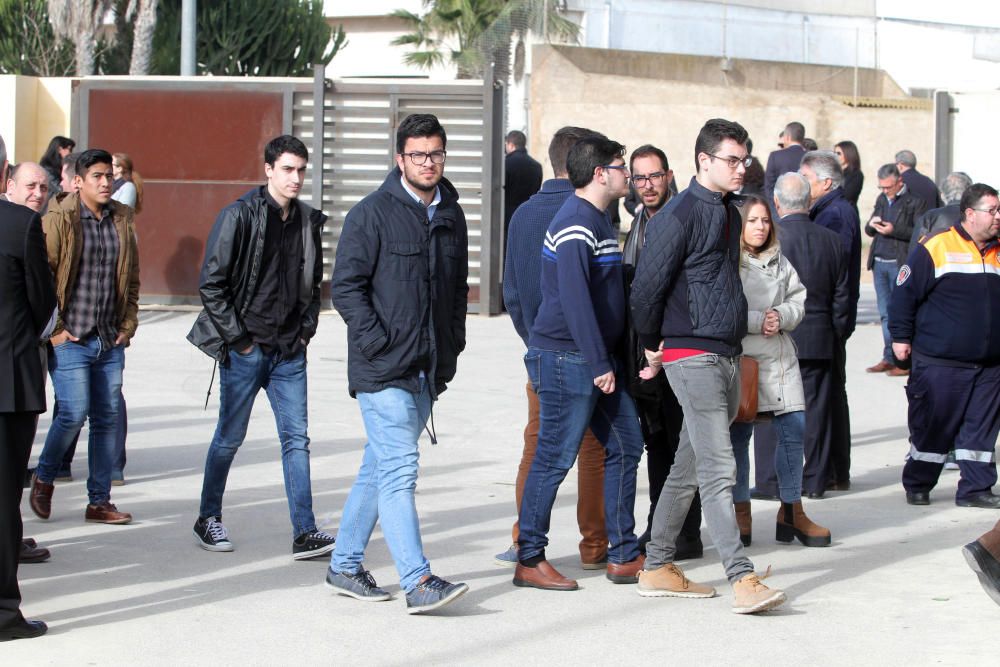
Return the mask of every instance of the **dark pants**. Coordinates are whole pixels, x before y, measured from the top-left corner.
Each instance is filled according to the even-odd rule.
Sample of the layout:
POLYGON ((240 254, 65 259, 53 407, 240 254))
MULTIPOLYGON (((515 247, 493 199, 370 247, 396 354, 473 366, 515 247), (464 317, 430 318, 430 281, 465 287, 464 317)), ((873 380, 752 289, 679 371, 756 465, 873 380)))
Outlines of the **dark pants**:
MULTIPOLYGON (((649 487, 650 507, 647 519, 647 535, 651 532, 653 516, 662 489, 672 467, 679 443, 683 420, 683 411, 663 373, 647 383, 657 383, 656 391, 646 396, 639 390, 632 392, 638 410, 645 446, 649 487)), ((680 534, 691 540, 700 539, 701 511, 700 493, 696 493, 688 512, 680 534)))
POLYGON ((935 486, 949 449, 954 447, 961 474, 956 495, 958 500, 991 489, 997 482, 995 448, 1000 427, 1000 367, 966 368, 928 364, 915 361, 906 387, 911 448, 902 476, 903 487, 909 492, 928 492, 935 486))
POLYGON ((831 418, 832 428, 830 458, 830 467, 827 473, 828 479, 842 484, 850 481, 851 447, 850 413, 846 388, 846 340, 838 340, 834 346, 834 357, 832 361, 832 387, 831 418))
POLYGON ((832 415, 831 404, 835 395, 833 389, 834 382, 833 361, 828 360, 800 360, 799 364, 803 383, 806 407, 805 415, 806 419, 804 444, 805 462, 803 470, 803 494, 815 493, 820 494, 825 492, 830 461, 833 430, 831 420, 832 415))
POLYGON ((22 537, 22 522, 20 512, 24 476, 34 435, 37 415, 33 413, 0 413, 0 500, 3 504, 0 510, 0 628, 19 623, 23 618, 19 610, 21 599, 17 578, 18 561, 22 537))

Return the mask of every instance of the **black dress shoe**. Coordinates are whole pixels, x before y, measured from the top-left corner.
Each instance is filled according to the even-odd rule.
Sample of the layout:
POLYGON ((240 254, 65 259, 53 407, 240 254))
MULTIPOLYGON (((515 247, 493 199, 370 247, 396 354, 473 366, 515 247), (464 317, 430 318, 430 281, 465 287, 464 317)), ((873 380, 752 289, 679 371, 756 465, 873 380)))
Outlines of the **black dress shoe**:
POLYGON ((963 554, 970 567, 977 575, 984 590, 996 603, 1000 605, 1000 564, 977 540, 963 546, 963 554))
POLYGON ((26 542, 22 540, 19 555, 19 563, 40 563, 49 560, 50 556, 50 551, 43 547, 36 546, 31 546, 26 542))
POLYGON ((38 637, 45 634, 48 628, 46 624, 39 620, 32 620, 22 619, 21 621, 13 625, 0 628, 0 641, 8 641, 18 639, 28 639, 38 637))
POLYGON ((674 558, 676 561, 703 558, 703 544, 699 536, 692 538, 680 534, 675 542, 676 548, 674 558))
POLYGON ((906 492, 906 500, 908 504, 920 506, 930 504, 929 492, 915 491, 915 492, 906 492))
POLYGON ((822 491, 817 491, 809 492, 807 496, 810 499, 823 499, 825 496, 825 490, 820 490, 822 491))
POLYGON ((843 481, 841 482, 832 480, 827 482, 826 489, 832 491, 846 491, 850 490, 851 486, 850 481, 843 481))
POLYGON ((962 507, 973 507, 991 509, 1000 509, 1000 495, 996 495, 989 491, 986 491, 971 495, 961 499, 956 499, 956 505, 962 507))
POLYGON ((757 490, 756 488, 752 488, 750 493, 751 499, 755 500, 772 501, 780 501, 780 498, 776 495, 772 495, 766 492, 757 490))

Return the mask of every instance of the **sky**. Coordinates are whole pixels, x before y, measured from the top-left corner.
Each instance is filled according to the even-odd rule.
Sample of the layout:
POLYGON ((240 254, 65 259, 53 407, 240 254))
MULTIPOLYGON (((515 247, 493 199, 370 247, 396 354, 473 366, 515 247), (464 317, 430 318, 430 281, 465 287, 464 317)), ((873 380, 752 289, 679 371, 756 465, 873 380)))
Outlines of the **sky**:
POLYGON ((996 0, 948 0, 944 3, 940 0, 877 0, 877 12, 880 17, 894 18, 1000 28, 1000 14, 996 0))

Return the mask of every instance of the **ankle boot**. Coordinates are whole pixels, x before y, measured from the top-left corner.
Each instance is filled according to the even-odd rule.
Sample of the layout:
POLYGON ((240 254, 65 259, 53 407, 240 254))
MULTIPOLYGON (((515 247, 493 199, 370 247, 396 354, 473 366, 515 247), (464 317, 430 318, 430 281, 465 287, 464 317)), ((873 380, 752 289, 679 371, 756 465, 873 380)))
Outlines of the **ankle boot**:
POLYGON ((750 546, 752 537, 752 527, 751 502, 747 501, 745 502, 735 502, 734 506, 742 544, 746 547, 750 546))
POLYGON ((804 545, 810 547, 823 547, 831 545, 831 534, 829 530, 816 524, 807 517, 803 509, 801 501, 793 503, 782 503, 777 516, 776 529, 776 539, 781 542, 791 542, 796 538, 804 545))

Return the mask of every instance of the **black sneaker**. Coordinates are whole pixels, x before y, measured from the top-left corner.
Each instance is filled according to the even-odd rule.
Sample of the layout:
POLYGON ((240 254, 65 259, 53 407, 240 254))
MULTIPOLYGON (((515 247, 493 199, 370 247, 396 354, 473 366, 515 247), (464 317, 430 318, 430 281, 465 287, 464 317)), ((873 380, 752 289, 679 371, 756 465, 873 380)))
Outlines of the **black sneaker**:
POLYGON ((334 536, 315 529, 314 531, 301 535, 293 541, 292 552, 292 558, 295 560, 305 560, 315 558, 330 553, 335 547, 335 540, 334 536))
POLYGON ((407 613, 416 614, 432 611, 444 606, 456 600, 469 590, 468 585, 463 583, 452 584, 432 574, 412 590, 406 593, 407 613))
POLYGON ((205 550, 219 552, 230 552, 234 550, 233 544, 229 540, 227 532, 224 526, 221 522, 221 517, 209 517, 204 519, 199 517, 193 529, 198 545, 205 550))
POLYGON ((326 579, 326 586, 336 591, 338 594, 348 596, 361 601, 385 601, 391 599, 391 595, 386 591, 378 587, 371 573, 362 568, 356 573, 336 572, 328 568, 326 579))

